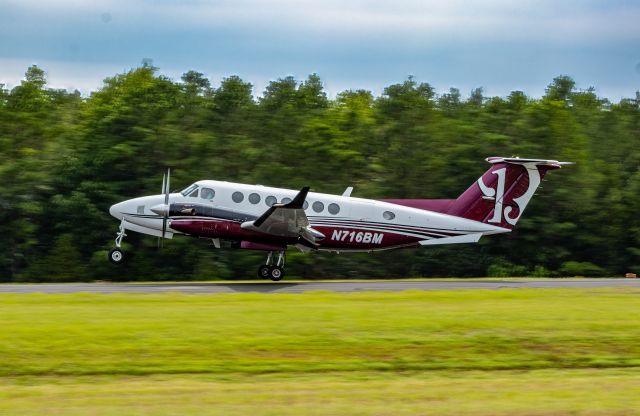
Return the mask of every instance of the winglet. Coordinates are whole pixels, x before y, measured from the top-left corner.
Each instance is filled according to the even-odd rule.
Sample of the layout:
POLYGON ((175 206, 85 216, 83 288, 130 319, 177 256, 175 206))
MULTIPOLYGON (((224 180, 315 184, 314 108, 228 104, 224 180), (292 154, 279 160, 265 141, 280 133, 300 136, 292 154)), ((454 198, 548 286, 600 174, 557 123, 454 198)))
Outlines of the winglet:
POLYGON ((292 201, 288 203, 283 205, 284 208, 293 209, 302 209, 303 207, 304 202, 310 189, 310 187, 308 186, 304 186, 294 198, 292 201))

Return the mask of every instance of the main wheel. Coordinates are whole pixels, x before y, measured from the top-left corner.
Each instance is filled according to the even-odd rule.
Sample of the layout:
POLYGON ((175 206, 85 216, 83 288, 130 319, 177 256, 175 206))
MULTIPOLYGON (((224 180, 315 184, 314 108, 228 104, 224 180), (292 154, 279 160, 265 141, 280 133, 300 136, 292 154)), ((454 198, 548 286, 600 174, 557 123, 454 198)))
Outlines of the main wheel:
POLYGON ((266 265, 261 265, 258 270, 258 277, 264 279, 270 278, 270 266, 266 265))
POLYGON ((282 268, 277 266, 274 266, 270 268, 270 273, 269 278, 273 281, 277 281, 281 280, 284 276, 284 272, 282 268))
POLYGON ((125 258, 124 253, 120 248, 114 248, 109 251, 108 257, 110 261, 114 264, 121 264, 123 263, 125 258))

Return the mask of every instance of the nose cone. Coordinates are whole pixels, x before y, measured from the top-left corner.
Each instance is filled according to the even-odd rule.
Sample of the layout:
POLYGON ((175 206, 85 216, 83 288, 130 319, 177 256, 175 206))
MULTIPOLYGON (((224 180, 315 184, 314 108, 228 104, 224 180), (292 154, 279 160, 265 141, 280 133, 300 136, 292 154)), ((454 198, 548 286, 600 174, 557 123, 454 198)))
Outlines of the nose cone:
POLYGON ((169 206, 165 204, 159 204, 150 208, 151 211, 160 216, 168 216, 169 206))
POLYGON ((126 203, 123 202, 112 205, 109 210, 110 215, 118 219, 122 219, 124 216, 124 208, 125 204, 126 203))

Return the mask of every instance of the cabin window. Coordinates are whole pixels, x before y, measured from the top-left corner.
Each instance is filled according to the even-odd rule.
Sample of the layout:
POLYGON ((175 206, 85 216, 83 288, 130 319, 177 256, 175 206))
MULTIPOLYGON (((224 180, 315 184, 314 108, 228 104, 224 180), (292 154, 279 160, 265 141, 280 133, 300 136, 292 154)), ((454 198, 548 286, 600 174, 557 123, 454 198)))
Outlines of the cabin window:
MULTIPOLYGON (((198 185, 194 184, 193 184, 188 187, 184 189, 181 193, 182 195, 186 197, 187 196, 195 189, 197 189, 198 185)), ((164 194, 164 189, 163 192, 164 194)))
POLYGON ((144 214, 144 210, 145 206, 143 205, 139 206, 137 206, 137 214, 144 214))
POLYGON ((281 203, 283 204, 287 204, 291 202, 293 200, 290 198, 286 197, 282 199, 281 203))
POLYGON ((256 193, 251 193, 248 198, 249 202, 254 205, 259 203, 261 199, 260 195, 256 193))
POLYGON ((317 201, 312 204, 312 206, 313 210, 318 213, 322 212, 324 209, 324 205, 322 202, 318 201, 317 201))
POLYGON ((303 209, 306 210, 308 209, 309 205, 309 203, 305 200, 303 204, 303 209))
POLYGON ((266 205, 271 206, 273 206, 277 201, 276 197, 274 196, 268 196, 265 200, 266 205))
POLYGON ((395 218, 395 214, 393 212, 389 211, 385 211, 383 214, 383 218, 386 220, 393 220, 395 218))
POLYGON ((334 203, 332 203, 328 205, 328 211, 333 215, 335 215, 339 213, 340 212, 340 208, 338 204, 334 203))
POLYGON ((195 197, 194 198, 198 197, 199 190, 197 189, 196 189, 187 196, 191 197, 195 197))
POLYGON ((243 201, 244 199, 244 194, 241 192, 237 191, 232 194, 232 200, 237 203, 239 203, 243 201))
POLYGON ((209 188, 202 188, 200 195, 202 199, 211 200, 213 199, 215 195, 215 191, 213 189, 209 188))

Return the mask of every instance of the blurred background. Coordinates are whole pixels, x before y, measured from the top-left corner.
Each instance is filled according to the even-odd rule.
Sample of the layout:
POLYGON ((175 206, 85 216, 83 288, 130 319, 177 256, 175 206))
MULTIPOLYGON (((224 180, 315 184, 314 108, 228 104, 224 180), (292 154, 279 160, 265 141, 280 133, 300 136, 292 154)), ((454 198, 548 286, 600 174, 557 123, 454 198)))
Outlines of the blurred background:
POLYGON ((487 169, 487 156, 515 156, 554 159, 578 163, 548 175, 513 234, 482 239, 480 244, 349 255, 288 253, 287 276, 307 278, 368 278, 432 276, 588 276, 617 275, 640 270, 640 76, 638 5, 632 2, 517 2, 453 2, 446 7, 434 2, 380 2, 343 6, 335 2, 276 2, 268 7, 257 2, 198 2, 144 1, 134 6, 116 0, 79 5, 72 1, 19 2, 8 0, 0 17, 0 281, 251 279, 264 253, 212 248, 207 241, 176 237, 158 252, 156 240, 130 232, 124 243, 130 259, 124 267, 114 267, 105 259, 119 225, 108 213, 108 206, 125 199, 160 192, 163 171, 172 168, 172 188, 180 189, 202 178, 297 188, 308 184, 317 192, 340 193, 348 186, 355 186, 354 196, 369 198, 455 198, 487 169))

